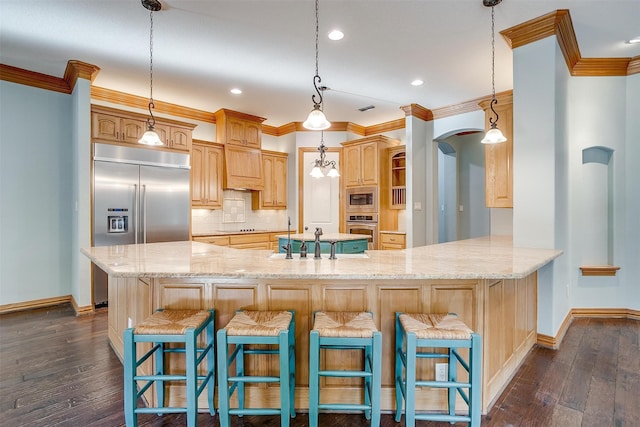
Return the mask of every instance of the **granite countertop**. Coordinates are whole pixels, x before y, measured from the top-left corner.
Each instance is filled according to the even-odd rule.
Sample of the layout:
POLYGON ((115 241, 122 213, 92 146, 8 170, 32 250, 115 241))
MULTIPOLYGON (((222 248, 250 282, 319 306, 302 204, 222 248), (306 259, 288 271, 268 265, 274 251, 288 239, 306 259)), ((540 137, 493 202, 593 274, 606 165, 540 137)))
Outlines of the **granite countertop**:
MULTIPOLYGON (((320 241, 324 242, 331 241, 339 241, 362 240, 366 240, 367 236, 360 234, 332 233, 325 233, 320 236, 320 241)), ((290 237, 293 240, 303 240, 307 242, 311 242, 315 241, 315 237, 314 233, 298 233, 294 234, 292 233, 290 237)), ((275 237, 282 238, 288 238, 288 236, 285 232, 284 234, 279 234, 275 237)))
POLYGON ((387 251, 375 250, 354 256, 344 255, 335 260, 329 260, 325 254, 322 259, 314 260, 312 256, 304 260, 297 257, 287 260, 269 250, 237 249, 190 241, 82 248, 82 252, 107 273, 117 277, 203 277, 285 279, 377 279, 381 280, 422 279, 493 279, 524 278, 561 255, 562 251, 551 249, 514 248, 510 238, 494 236, 400 250, 387 251))
POLYGON ((392 234, 405 235, 406 233, 406 231, 388 230, 380 230, 380 233, 392 234))

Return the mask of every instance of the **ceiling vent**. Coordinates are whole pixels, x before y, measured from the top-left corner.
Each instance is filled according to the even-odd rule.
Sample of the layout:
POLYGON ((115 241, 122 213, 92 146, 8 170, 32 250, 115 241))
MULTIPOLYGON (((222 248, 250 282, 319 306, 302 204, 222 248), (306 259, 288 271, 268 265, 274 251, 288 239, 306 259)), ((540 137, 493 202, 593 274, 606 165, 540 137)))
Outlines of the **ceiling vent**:
POLYGON ((374 105, 370 105, 368 106, 362 107, 358 109, 360 112, 364 112, 368 110, 374 109, 375 107, 374 105))

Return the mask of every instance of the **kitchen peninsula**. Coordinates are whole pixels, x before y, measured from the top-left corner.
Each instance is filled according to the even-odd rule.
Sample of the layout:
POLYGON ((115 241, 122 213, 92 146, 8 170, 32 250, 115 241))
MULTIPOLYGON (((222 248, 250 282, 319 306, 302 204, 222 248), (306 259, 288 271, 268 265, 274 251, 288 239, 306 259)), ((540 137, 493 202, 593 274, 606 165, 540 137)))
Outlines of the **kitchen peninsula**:
MULTIPOLYGON (((491 407, 536 341, 537 306, 537 271, 560 255, 560 250, 514 248, 509 237, 487 237, 395 251, 368 251, 365 256, 354 257, 344 256, 332 261, 325 254, 320 260, 276 257, 270 250, 241 250, 194 242, 173 242, 88 248, 82 252, 109 274, 109 340, 121 358, 123 353, 122 333, 125 328, 140 321, 157 308, 216 308, 216 328, 224 326, 237 309, 283 310, 294 309, 296 326, 296 408, 308 408, 308 339, 314 310, 335 310, 372 311, 383 336, 383 373, 382 410, 394 410, 394 312, 454 312, 473 329, 483 336, 483 414, 491 407)), ((360 399, 361 389, 352 379, 326 381, 334 395, 345 402, 360 399)), ((252 387, 248 393, 249 404, 278 404, 278 387, 252 387)), ((445 406, 446 396, 442 390, 424 389, 417 394, 417 406, 424 408, 439 408, 445 406)), ((356 355, 341 352, 340 356, 325 354, 325 363, 331 366, 357 366, 362 362, 356 355)), ((275 364, 252 366, 248 369, 265 371, 278 368, 275 364)), ((169 392, 171 399, 183 400, 181 390, 176 387, 169 392)), ((433 377, 434 364, 427 360, 421 369, 433 377)))

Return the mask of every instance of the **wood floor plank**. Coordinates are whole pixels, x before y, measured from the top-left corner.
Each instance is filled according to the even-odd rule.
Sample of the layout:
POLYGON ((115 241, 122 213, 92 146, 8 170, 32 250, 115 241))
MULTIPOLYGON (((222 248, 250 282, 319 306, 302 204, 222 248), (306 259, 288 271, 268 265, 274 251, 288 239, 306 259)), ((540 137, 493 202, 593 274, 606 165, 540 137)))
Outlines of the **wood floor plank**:
MULTIPOLYGON (((110 347, 107 338, 107 310, 77 318, 69 303, 58 306, 0 315, 0 426, 73 426, 112 427, 124 426, 122 364, 110 347)), ((537 347, 533 348, 490 412, 482 418, 482 427, 531 426, 635 427, 640 416, 640 348, 640 321, 627 319, 585 319, 573 320, 558 351, 537 347)), ((361 414, 320 414, 320 425, 335 427, 368 426, 361 414)), ((140 427, 183 426, 187 423, 184 414, 159 416, 152 414, 139 415, 140 427)), ((232 426, 254 427, 280 427, 280 417, 232 417, 232 426)), ((198 426, 219 426, 218 418, 202 413, 198 415, 198 426)), ((395 422, 392 414, 382 414, 381 427, 398 427, 404 424, 395 422)), ((308 414, 300 413, 291 423, 291 427, 308 427, 308 414)), ((450 424, 419 421, 417 427, 450 427, 450 424)))

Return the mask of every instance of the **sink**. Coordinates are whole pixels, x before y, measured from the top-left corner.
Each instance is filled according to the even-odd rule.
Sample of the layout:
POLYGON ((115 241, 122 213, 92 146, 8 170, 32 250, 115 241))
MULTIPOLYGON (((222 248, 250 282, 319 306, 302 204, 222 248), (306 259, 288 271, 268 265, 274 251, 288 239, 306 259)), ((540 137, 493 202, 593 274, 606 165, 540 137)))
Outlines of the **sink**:
MULTIPOLYGON (((336 254, 336 258, 341 259, 346 259, 351 258, 358 259, 365 259, 370 257, 365 253, 358 253, 354 254, 336 254)), ((274 259, 285 259, 286 255, 285 253, 274 253, 269 256, 269 258, 274 259)), ((299 260, 304 260, 304 258, 300 258, 299 254, 296 253, 292 254, 294 260, 298 259, 299 260)), ((314 254, 307 254, 306 260, 314 260, 314 254)), ((329 254, 323 253, 321 255, 322 259, 329 259, 329 254)))

